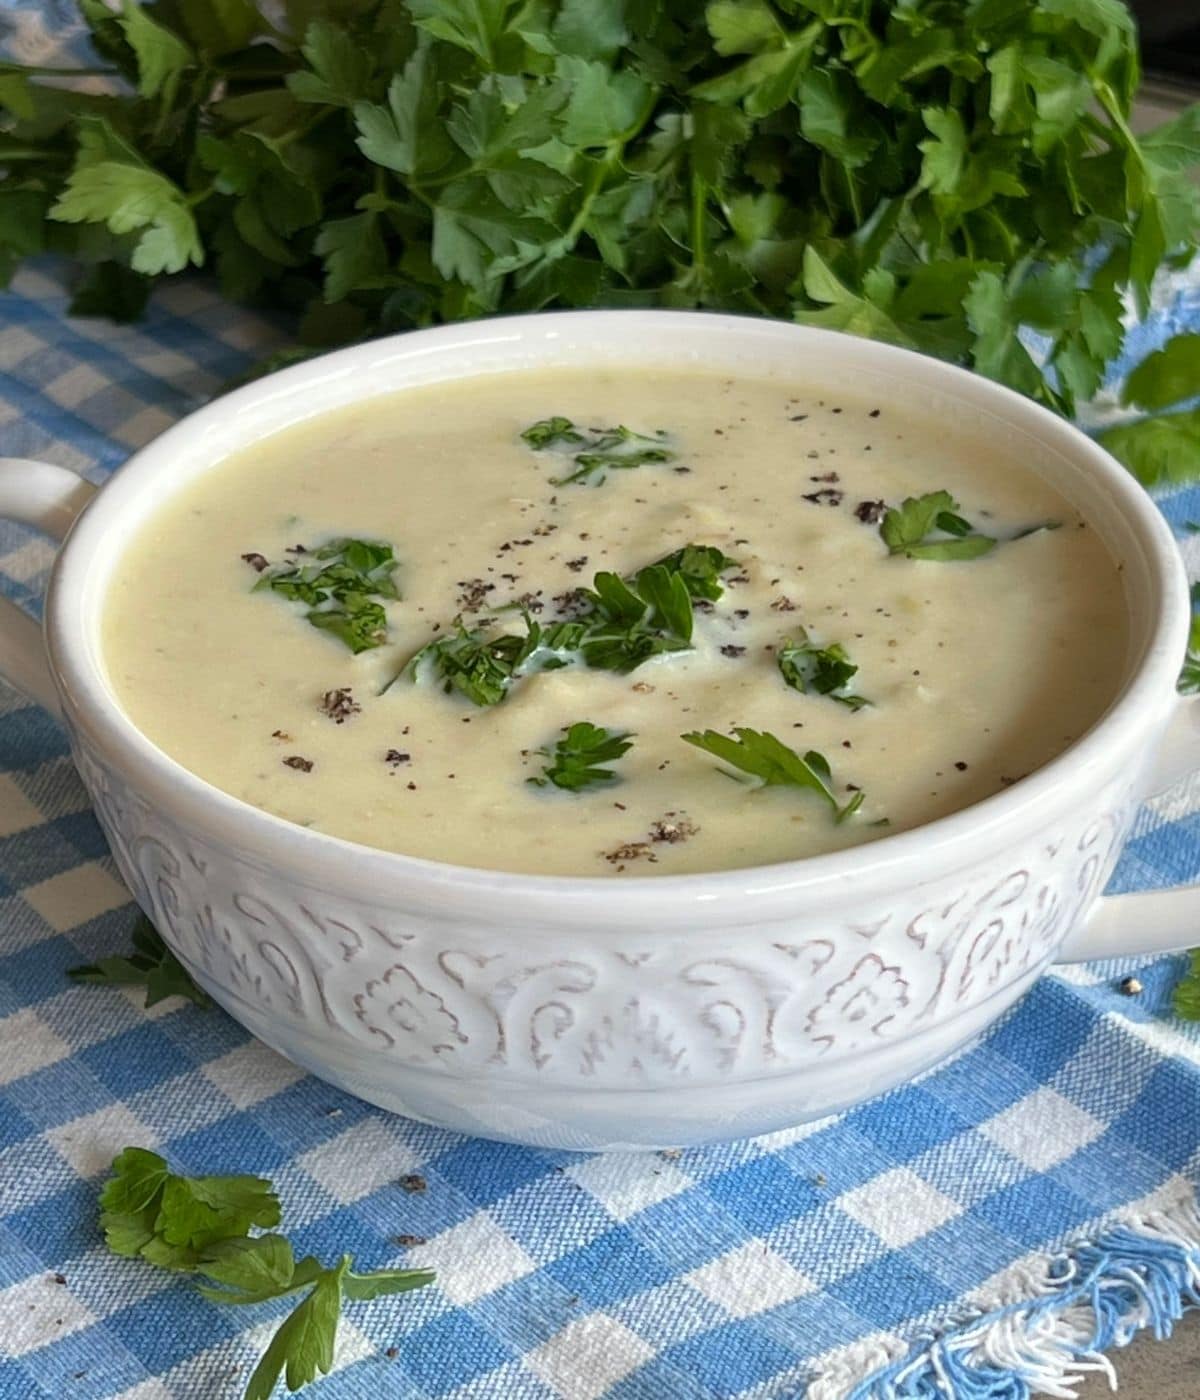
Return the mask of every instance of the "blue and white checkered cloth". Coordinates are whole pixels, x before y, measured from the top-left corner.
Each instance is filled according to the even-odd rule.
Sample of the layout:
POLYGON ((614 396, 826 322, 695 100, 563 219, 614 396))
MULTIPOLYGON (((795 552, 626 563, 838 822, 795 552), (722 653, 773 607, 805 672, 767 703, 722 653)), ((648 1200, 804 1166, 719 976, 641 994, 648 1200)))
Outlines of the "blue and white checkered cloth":
MULTIPOLYGON (((381 1113, 305 1075, 256 1043, 223 1013, 173 1001, 143 1011, 135 994, 69 983, 66 968, 126 948, 134 916, 54 721, 7 692, 0 705, 0 1399, 235 1400, 283 1308, 234 1309, 205 1302, 187 1283, 106 1251, 97 1228, 96 1192, 114 1154, 128 1143, 155 1147, 183 1172, 256 1172, 275 1179, 295 1245, 328 1260, 350 1250, 364 1268, 418 1261, 438 1268, 438 1284, 417 1293, 348 1307, 332 1376, 312 1386, 313 1399, 678 1400, 1025 1396, 1037 1366, 1059 1377, 1086 1353, 1123 1341, 1135 1325, 1168 1321, 1200 1280, 1200 1223, 1190 1202, 1200 1163, 1200 1035, 1168 1012, 1179 958, 1137 965, 1141 996, 1119 996, 1114 979, 1136 965, 1076 968, 1045 978, 982 1044, 918 1083, 834 1120, 719 1149, 590 1159, 471 1140, 381 1113), (398 1184, 411 1173, 426 1180, 419 1193, 398 1184)), ((27 269, 0 303, 0 452, 57 461, 96 479, 278 341, 270 323, 222 305, 201 282, 178 282, 156 296, 146 320, 133 328, 66 319, 59 269, 27 269)), ((1172 884, 1200 874, 1200 790, 1161 797, 1142 812, 1114 885, 1120 889, 1172 884)), ((0 529, 0 589, 36 610, 52 558, 48 543, 7 525, 0 529)), ((1181 285, 1143 334, 1143 351, 1181 323, 1200 327, 1200 291, 1181 285)), ((1164 503, 1172 520, 1200 518, 1200 490, 1164 503)))

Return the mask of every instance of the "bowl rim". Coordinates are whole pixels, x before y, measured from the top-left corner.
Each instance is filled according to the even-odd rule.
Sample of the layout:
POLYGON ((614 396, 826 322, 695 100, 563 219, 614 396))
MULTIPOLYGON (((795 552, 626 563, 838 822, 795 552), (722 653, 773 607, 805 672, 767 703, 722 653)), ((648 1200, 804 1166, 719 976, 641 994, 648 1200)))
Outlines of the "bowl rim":
MULTIPOLYGON (((969 860, 983 844, 1041 824, 1082 799, 1073 786, 1081 774, 1110 774, 1121 737, 1145 747, 1146 717, 1165 710, 1183 654, 1189 615, 1187 576, 1170 530, 1151 499, 1124 468, 1075 425, 1002 385, 921 353, 833 331, 756 317, 687 310, 587 310, 540 312, 410 331, 330 352, 255 380, 190 413, 132 456, 110 477, 69 533, 52 570, 45 609, 47 648, 69 726, 151 806, 162 808, 179 825, 265 871, 286 872, 302 887, 346 893, 349 886, 375 903, 417 900, 448 914, 477 914, 483 900, 497 918, 518 912, 573 923, 593 922, 618 916, 758 922, 764 908, 805 894, 889 881, 898 867, 923 864, 922 881, 944 860, 969 860), (686 332, 692 363, 704 365, 703 342, 732 335, 795 344, 805 339, 830 357, 923 383, 976 405, 1086 468, 1121 511, 1140 547, 1157 607, 1140 659, 1104 713, 1073 744, 1019 782, 970 806, 860 846, 770 864, 675 875, 596 876, 522 873, 435 861, 377 848, 293 824, 214 787, 157 747, 124 713, 104 676, 83 613, 89 567, 106 538, 120 529, 119 512, 180 448, 207 426, 319 383, 351 377, 365 365, 402 364, 422 355, 443 356, 479 345, 553 343, 594 331, 633 333, 648 321, 656 330, 686 332)), ((482 371, 469 366, 445 380, 475 377, 482 371)), ((353 396, 365 400, 388 390, 373 390, 353 396)), ((283 428, 282 421, 245 441, 283 428)))

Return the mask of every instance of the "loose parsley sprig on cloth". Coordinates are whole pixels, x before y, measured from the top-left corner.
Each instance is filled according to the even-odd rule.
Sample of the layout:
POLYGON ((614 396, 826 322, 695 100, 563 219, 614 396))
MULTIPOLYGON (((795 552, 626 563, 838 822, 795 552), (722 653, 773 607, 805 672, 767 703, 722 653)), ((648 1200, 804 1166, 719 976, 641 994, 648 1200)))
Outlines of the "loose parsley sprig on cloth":
POLYGON ((551 784, 567 791, 578 792, 592 786, 608 784, 616 780, 617 776, 613 771, 599 765, 616 762, 633 747, 631 733, 613 731, 582 721, 563 728, 564 737, 557 740, 553 748, 540 748, 533 752, 551 761, 543 767, 542 775, 528 778, 530 784, 541 787, 551 784))
POLYGON ((550 485, 584 484, 601 485, 612 470, 630 470, 649 463, 665 463, 675 459, 676 453, 662 444, 663 430, 652 436, 636 432, 624 426, 581 431, 568 419, 557 416, 532 424, 521 433, 522 439, 537 452, 552 450, 569 455, 573 469, 564 475, 550 478, 550 485))
POLYGON ((996 539, 976 532, 969 522, 958 514, 958 504, 949 492, 942 490, 915 497, 906 498, 900 506, 888 509, 880 525, 880 534, 890 553, 917 560, 948 561, 973 559, 991 551, 997 543, 996 539))
POLYGON ((206 993, 197 986, 180 962, 168 948, 153 924, 145 915, 140 915, 131 933, 134 952, 126 956, 115 955, 99 959, 96 963, 68 968, 67 975, 75 981, 116 986, 141 986, 145 988, 145 1006, 150 1007, 171 996, 177 995, 190 1000, 200 1008, 209 1008, 212 1003, 206 993))
POLYGON ((826 759, 818 752, 811 750, 801 755, 768 732, 740 727, 734 729, 732 737, 711 730, 687 733, 681 736, 684 741, 714 756, 734 770, 729 776, 737 778, 743 774, 760 786, 793 786, 813 790, 829 804, 836 822, 840 823, 858 811, 864 799, 864 792, 857 790, 845 804, 840 803, 833 789, 831 769, 826 759))
POLYGON ((797 641, 788 639, 778 647, 777 664, 784 681, 792 688, 802 693, 813 692, 836 701, 855 711, 871 704, 869 700, 846 689, 859 668, 851 662, 844 648, 836 643, 821 647, 811 642, 805 630, 800 628, 797 641))
POLYGON ((384 542, 344 537, 332 540, 313 551, 299 550, 294 561, 263 568, 257 555, 246 556, 261 574, 254 586, 255 591, 270 590, 287 599, 308 605, 306 617, 311 625, 338 638, 355 654, 383 645, 387 635, 387 618, 379 599, 397 600, 400 596, 393 578, 397 565, 392 546, 384 542))
POLYGON ((243 1400, 267 1400, 281 1375, 292 1392, 332 1369, 337 1329, 344 1300, 365 1300, 422 1287, 434 1281, 433 1271, 384 1269, 363 1274, 353 1273, 349 1254, 327 1268, 310 1255, 296 1261, 289 1241, 278 1233, 250 1234, 255 1229, 271 1231, 281 1220, 280 1202, 269 1180, 249 1175, 186 1177, 171 1172, 165 1158, 143 1148, 128 1147, 113 1161, 113 1173, 100 1192, 100 1224, 109 1248, 119 1255, 142 1258, 157 1267, 199 1275, 198 1291, 212 1302, 239 1305, 255 1304, 310 1290, 278 1328, 250 1378, 243 1400))
POLYGON ((1200 948, 1189 951, 1189 967, 1174 988, 1172 994, 1172 1005, 1175 1013, 1183 1019, 1191 1021, 1200 1021, 1200 948))
MULTIPOLYGON (((189 265, 213 267, 227 296, 301 312, 300 338, 316 347, 423 324, 546 306, 636 305, 701 306, 771 315, 883 339, 957 361, 1064 411, 1092 395, 1123 342, 1126 292, 1144 309, 1156 271, 1194 250, 1200 217, 1190 173, 1200 158, 1200 112, 1193 108, 1144 136, 1129 125, 1139 74, 1135 22, 1118 0, 910 0, 824 0, 799 6, 779 0, 640 5, 614 0, 549 0, 544 4, 411 0, 284 0, 266 13, 252 0, 175 0, 149 8, 129 0, 120 11, 81 0, 80 13, 115 81, 110 95, 61 85, 34 67, 8 66, 0 90, 0 274, 49 245, 86 267, 75 307, 90 314, 137 315, 154 281, 189 265), (1045 354, 1030 351, 1024 328, 1044 333, 1045 354)), ((1141 475, 1197 473, 1200 417, 1176 413, 1167 429, 1122 429, 1118 449, 1141 475)))

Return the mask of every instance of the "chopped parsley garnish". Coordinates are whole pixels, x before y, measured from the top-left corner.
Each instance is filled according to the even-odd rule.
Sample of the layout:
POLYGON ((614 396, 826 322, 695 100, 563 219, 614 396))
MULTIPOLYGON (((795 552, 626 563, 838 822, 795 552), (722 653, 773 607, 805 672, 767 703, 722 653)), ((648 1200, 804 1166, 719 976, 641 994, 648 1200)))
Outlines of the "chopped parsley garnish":
POLYGON ((355 654, 380 646, 386 639, 387 625, 385 612, 377 599, 396 599, 400 596, 392 576, 397 566, 392 547, 383 542, 340 537, 311 552, 301 551, 296 561, 262 569, 254 591, 267 590, 308 606, 307 619, 311 625, 338 638, 355 654))
POLYGON ((250 1234, 252 1228, 271 1230, 282 1219, 279 1199, 269 1180, 249 1175, 186 1177, 171 1172, 164 1157, 142 1148, 128 1147, 113 1161, 113 1173, 100 1192, 100 1222, 108 1247, 122 1256, 141 1257, 154 1266, 201 1276, 196 1289, 211 1303, 250 1305, 310 1290, 277 1330, 246 1385, 244 1400, 267 1400, 283 1375, 291 1392, 331 1370, 343 1300, 368 1300, 425 1286, 435 1275, 424 1269, 386 1269, 360 1274, 351 1271, 352 1258, 346 1254, 327 1268, 311 1255, 296 1260, 289 1240, 278 1233, 250 1234))
POLYGON ((611 572, 596 573, 592 588, 581 593, 592 609, 574 625, 582 628, 578 646, 582 660, 587 667, 628 673, 657 654, 690 649, 693 627, 692 596, 682 575, 659 563, 642 568, 630 582, 611 572))
POLYGON ((831 770, 827 761, 820 753, 810 750, 802 756, 768 732, 740 727, 734 729, 732 737, 710 730, 681 735, 684 741, 716 757, 734 770, 728 775, 745 782, 740 773, 757 780, 760 786, 792 786, 810 789, 822 797, 830 806, 838 824, 853 815, 863 803, 864 795, 860 789, 844 804, 840 804, 833 790, 831 770))
POLYGON ((645 464, 670 462, 675 459, 676 453, 662 444, 663 430, 653 436, 639 433, 624 426, 581 431, 571 420, 557 416, 532 423, 520 436, 535 451, 553 450, 570 457, 573 469, 564 475, 550 478, 550 485, 559 486, 575 483, 601 484, 611 470, 629 470, 645 464))
POLYGON ((738 566, 739 562, 725 555, 718 547, 689 544, 658 560, 657 564, 680 576, 692 598, 716 602, 724 595, 724 588, 720 581, 720 575, 727 570, 738 566))
POLYGON ((599 765, 617 762, 632 746, 632 736, 627 732, 614 732, 582 720, 564 728, 564 737, 556 742, 553 749, 545 748, 535 750, 536 754, 551 760, 544 768, 542 776, 526 779, 529 783, 541 787, 551 784, 559 788, 574 792, 593 786, 615 781, 617 776, 612 770, 599 765))
MULTIPOLYGON (((411 657, 400 674, 416 681, 425 666, 430 666, 446 693, 457 691, 477 706, 492 706, 504 701, 512 684, 524 671, 531 659, 543 648, 546 631, 553 633, 558 629, 545 629, 527 614, 523 614, 526 635, 511 633, 490 636, 480 629, 467 629, 460 622, 455 632, 428 643, 411 657)), ((540 668, 549 670, 566 662, 549 654, 544 659, 540 668)))
POLYGON ((115 955, 101 958, 95 963, 70 968, 66 974, 75 981, 115 986, 140 986, 145 988, 145 1006, 150 1007, 171 996, 180 995, 203 1009, 212 1005, 210 999, 194 982, 183 966, 169 949, 149 919, 142 914, 135 924, 131 937, 134 951, 127 956, 115 955))
POLYGON ((562 416, 556 416, 533 423, 521 433, 521 439, 535 451, 542 451, 559 443, 578 444, 585 442, 585 436, 578 431, 572 421, 562 416))
MULTIPOLYGON (((628 580, 606 570, 595 574, 592 587, 572 595, 584 610, 577 618, 539 623, 523 611, 525 634, 507 633, 492 635, 481 629, 468 629, 459 623, 455 632, 428 643, 410 658, 399 674, 415 682, 429 665, 447 693, 457 691, 477 705, 488 706, 502 702, 514 682, 524 676, 577 663, 589 668, 628 673, 656 655, 690 649, 694 622, 691 593, 686 577, 675 565, 675 555, 645 568, 628 580)), ((711 588, 716 575, 708 579, 702 571, 693 575, 693 586, 711 588)), ((703 569, 714 564, 706 555, 703 569)))
POLYGON ((958 513, 958 504, 949 492, 942 490, 917 497, 908 497, 900 506, 887 509, 880 526, 880 534, 890 553, 913 559, 945 562, 977 558, 994 548, 996 539, 975 532, 973 526, 958 513))
POLYGON ((835 643, 823 648, 813 644, 802 627, 797 641, 787 640, 778 648, 777 661, 780 672, 788 686, 802 693, 811 692, 828 697, 856 711, 872 703, 868 700, 845 689, 858 670, 841 645, 835 643))

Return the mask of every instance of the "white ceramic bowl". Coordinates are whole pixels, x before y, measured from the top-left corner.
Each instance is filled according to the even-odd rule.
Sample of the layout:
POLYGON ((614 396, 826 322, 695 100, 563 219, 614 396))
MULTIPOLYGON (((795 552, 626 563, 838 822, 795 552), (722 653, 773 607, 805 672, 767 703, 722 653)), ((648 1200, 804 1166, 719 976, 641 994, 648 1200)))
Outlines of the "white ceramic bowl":
MULTIPOLYGON (((1200 763, 1196 715, 1174 691, 1189 619, 1187 583, 1169 532, 1153 504, 1114 461, 1076 429, 1008 390, 939 362, 864 340, 762 320, 676 312, 579 312, 487 321, 407 334, 330 354, 251 384, 195 413, 133 456, 76 519, 53 573, 45 610, 48 665, 36 624, 9 603, 0 617, 0 672, 60 714, 119 867, 135 896, 199 984, 260 1039, 324 1078, 384 1108, 479 1135, 578 1149, 698 1143, 775 1130, 873 1097, 935 1063, 989 1026, 1055 960, 1178 947, 1195 940, 1195 900, 1181 891, 1098 901, 1140 796, 1200 763), (283 822, 218 791, 165 756, 127 720, 107 680, 98 635, 107 577, 131 533, 172 493, 246 442, 330 408, 407 386, 525 367, 571 364, 701 365, 863 392, 942 419, 981 419, 1076 504, 1123 565, 1133 640, 1119 695, 1103 718, 1062 756, 1007 790, 963 812, 850 851, 734 872, 630 880, 533 876, 460 868, 368 849, 283 822)), ((40 463, 0 463, 0 511, 62 537, 92 491, 70 472, 40 463)))

